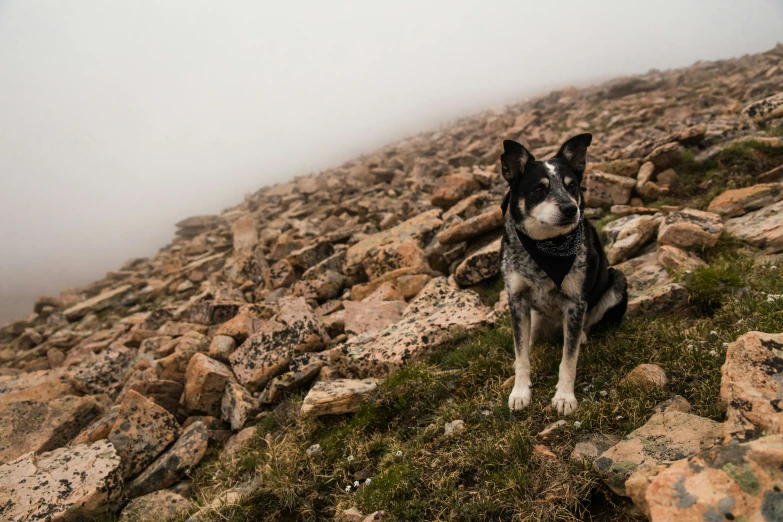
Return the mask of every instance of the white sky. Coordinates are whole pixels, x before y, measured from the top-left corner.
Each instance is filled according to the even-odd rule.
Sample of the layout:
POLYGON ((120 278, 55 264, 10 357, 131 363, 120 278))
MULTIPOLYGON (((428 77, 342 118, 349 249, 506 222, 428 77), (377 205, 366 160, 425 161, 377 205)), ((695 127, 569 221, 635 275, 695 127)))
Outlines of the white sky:
POLYGON ((264 185, 328 167, 363 152, 462 115, 496 106, 543 89, 619 75, 687 65, 697 60, 723 58, 770 49, 783 35, 783 7, 780 0, 579 1, 405 0, 390 1, 238 1, 0 0, 0 322, 26 315, 36 294, 57 294, 61 288, 95 280, 130 257, 154 254, 173 237, 173 223, 192 214, 216 213, 264 185))

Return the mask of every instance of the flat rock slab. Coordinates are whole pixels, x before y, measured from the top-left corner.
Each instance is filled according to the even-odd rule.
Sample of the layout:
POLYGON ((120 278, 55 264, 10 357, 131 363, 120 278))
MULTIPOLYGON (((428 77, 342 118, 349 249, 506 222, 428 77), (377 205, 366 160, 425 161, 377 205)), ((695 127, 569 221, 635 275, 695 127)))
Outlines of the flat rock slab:
POLYGON ((726 223, 727 232, 753 246, 765 250, 765 253, 775 253, 783 251, 783 200, 776 203, 736 218, 729 219, 726 223))
POLYGON ((502 210, 499 205, 476 216, 474 216, 464 221, 455 223, 437 234, 437 238, 440 243, 444 245, 458 244, 463 241, 475 238, 497 229, 501 227, 504 221, 502 210))
POLYGON ((430 353, 433 348, 448 340, 458 331, 466 331, 490 322, 494 319, 491 309, 482 304, 477 294, 451 287, 445 277, 434 278, 407 307, 401 321, 382 330, 366 333, 350 339, 343 345, 333 348, 329 353, 332 366, 348 377, 361 378, 383 375, 410 362, 421 359, 430 353))
POLYGON ((123 379, 136 360, 138 352, 119 343, 113 343, 93 359, 88 359, 82 362, 73 372, 73 384, 81 392, 91 394, 107 394, 113 399, 117 396, 122 386, 123 379))
POLYGON ((709 212, 714 212, 725 217, 736 217, 741 216, 749 212, 775 203, 783 199, 783 186, 779 183, 766 183, 739 189, 727 190, 712 200, 708 208, 709 212))
POLYGON ((632 178, 593 170, 585 175, 584 185, 587 189, 585 197, 586 205, 592 207, 609 207, 613 205, 625 205, 630 201, 632 188, 633 189, 637 181, 632 178))
POLYGON ((11 522, 49 521, 54 522, 74 520, 83 517, 87 518, 103 514, 121 496, 123 483, 120 458, 112 444, 104 439, 95 443, 59 449, 38 455, 30 453, 0 467, 0 519, 11 522))
POLYGON ((459 285, 464 287, 471 286, 498 274, 500 269, 500 254, 502 237, 498 237, 488 242, 484 241, 481 244, 477 245, 477 249, 470 251, 456 269, 454 275, 455 280, 459 285))
POLYGON ((627 276, 629 297, 627 315, 644 314, 662 314, 678 312, 687 304, 687 291, 684 286, 673 282, 672 278, 663 265, 657 262, 657 252, 651 252, 642 256, 635 257, 616 266, 627 276))
POLYGON ((726 437, 743 439, 756 437, 761 433, 770 434, 783 433, 783 334, 773 334, 751 331, 741 336, 728 346, 725 363, 722 367, 721 399, 727 407, 727 420, 724 427, 726 437))
POLYGON ((401 320, 403 315, 403 312, 407 305, 406 301, 367 301, 361 302, 347 301, 343 304, 345 309, 344 316, 344 330, 347 335, 357 335, 365 332, 382 329, 401 320))
POLYGON ((102 412, 100 405, 90 397, 80 397, 68 396, 46 402, 27 400, 12 402, 0 412, 0 463, 8 462, 28 452, 38 453, 53 450, 66 444, 102 412))
POLYGON ((609 449, 593 462, 593 469, 615 493, 626 496, 625 482, 630 475, 641 469, 652 467, 663 461, 682 459, 700 450, 711 446, 720 441, 722 437, 722 425, 714 421, 681 411, 680 405, 676 405, 664 409, 653 414, 646 424, 632 432, 616 445, 609 449))
POLYGON ((362 404, 365 397, 377 388, 377 383, 375 379, 356 380, 352 379, 337 379, 339 380, 317 382, 308 393, 303 402, 300 412, 301 416, 318 416, 351 413, 357 411, 362 404))
POLYGON ((180 495, 171 491, 163 490, 136 498, 127 504, 120 514, 119 522, 145 522, 149 520, 174 520, 178 515, 190 508, 190 502, 180 495))
POLYGON ((206 453, 209 439, 207 428, 203 422, 197 421, 188 426, 176 442, 141 473, 128 487, 128 496, 132 498, 170 487, 182 478, 186 471, 194 467, 200 463, 206 453))
POLYGON ((724 228, 721 218, 718 214, 691 209, 683 210, 669 213, 664 219, 659 229, 658 236, 658 242, 683 248, 689 248, 697 246, 715 246, 724 228))
POLYGON ((107 290, 93 297, 66 309, 63 313, 68 320, 73 322, 80 319, 90 313, 97 312, 114 305, 118 303, 124 294, 130 291, 133 287, 130 285, 123 285, 114 289, 107 290))
POLYGON ((123 478, 130 478, 138 474, 170 444, 176 440, 180 432, 179 425, 174 417, 167 411, 150 400, 129 389, 119 408, 118 416, 108 436, 108 440, 113 444, 122 460, 123 478))
POLYGON ((763 521, 767 522, 783 520, 783 435, 778 434, 765 437, 747 443, 713 447, 699 452, 687 458, 637 472, 626 481, 626 489, 634 502, 652 522, 695 522, 732 520, 741 521, 763 521))
POLYGON ((755 121, 760 123, 774 118, 783 117, 783 92, 781 92, 760 100, 753 102, 744 108, 743 112, 755 121))
POLYGON ((631 257, 653 239, 663 218, 661 214, 651 215, 640 215, 632 214, 608 223, 603 230, 609 241, 605 249, 609 265, 615 265, 631 257))

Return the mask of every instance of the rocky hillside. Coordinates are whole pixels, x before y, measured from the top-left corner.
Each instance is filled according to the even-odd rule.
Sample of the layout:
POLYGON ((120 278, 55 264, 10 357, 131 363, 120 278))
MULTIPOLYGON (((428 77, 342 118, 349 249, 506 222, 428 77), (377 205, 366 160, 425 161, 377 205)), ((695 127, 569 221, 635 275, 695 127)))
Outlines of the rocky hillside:
POLYGON ((621 79, 587 89, 565 89, 416 136, 330 170, 260 190, 219 215, 189 217, 177 224, 177 236, 153 258, 132 259, 94 284, 38 299, 30 316, 0 329, 0 520, 51 520, 432 520, 783 520, 783 287, 774 257, 783 247, 783 44, 766 53, 621 79), (591 338, 580 359, 577 413, 560 421, 547 405, 556 380, 559 349, 542 345, 533 352, 534 402, 526 411, 512 414, 506 407, 513 351, 505 295, 498 273, 502 199, 506 188, 497 164, 504 137, 522 141, 539 159, 554 153, 566 138, 587 130, 594 135, 585 182, 589 215, 603 235, 609 260, 628 275, 631 296, 627 320, 619 329, 591 338))

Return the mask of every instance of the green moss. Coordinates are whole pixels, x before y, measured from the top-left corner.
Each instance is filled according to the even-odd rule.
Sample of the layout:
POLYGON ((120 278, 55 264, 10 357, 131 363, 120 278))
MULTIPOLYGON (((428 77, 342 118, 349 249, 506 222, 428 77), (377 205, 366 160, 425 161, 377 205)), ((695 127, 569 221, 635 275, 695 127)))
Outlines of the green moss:
POLYGON ((722 468, 741 488, 742 490, 751 495, 757 494, 760 490, 760 483, 758 477, 756 477, 751 466, 746 463, 739 469, 731 463, 727 463, 722 468))

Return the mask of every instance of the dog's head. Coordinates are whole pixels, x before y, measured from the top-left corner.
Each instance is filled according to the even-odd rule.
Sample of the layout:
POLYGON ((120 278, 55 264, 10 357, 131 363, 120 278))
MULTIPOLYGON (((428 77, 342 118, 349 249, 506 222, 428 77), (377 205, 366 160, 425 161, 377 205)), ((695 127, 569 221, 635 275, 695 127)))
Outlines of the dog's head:
POLYGON ((538 162, 525 147, 515 141, 509 140, 504 141, 504 152, 501 156, 502 174, 510 186, 509 212, 514 223, 523 233, 536 240, 543 240, 566 234, 575 228, 580 221, 584 207, 584 200, 582 196, 581 183, 586 164, 586 153, 592 139, 592 134, 581 134, 567 140, 553 158, 538 162))

